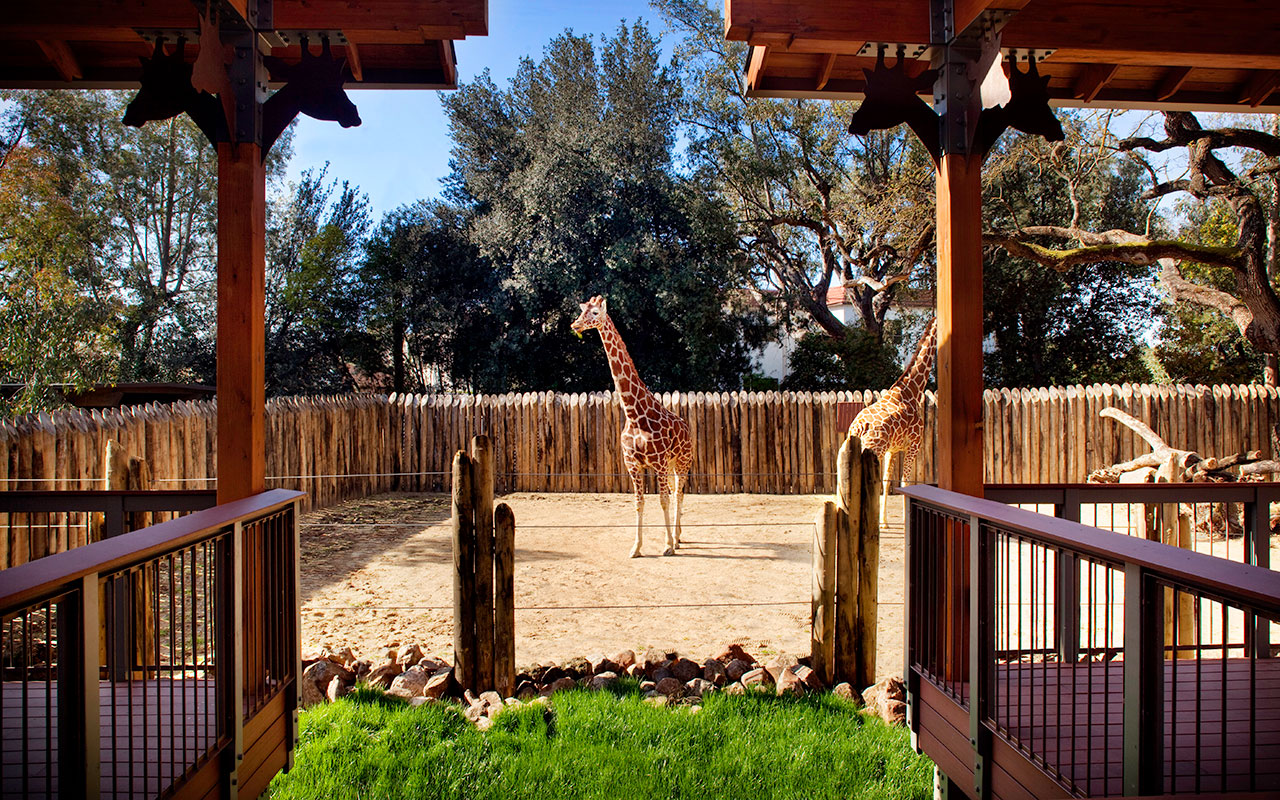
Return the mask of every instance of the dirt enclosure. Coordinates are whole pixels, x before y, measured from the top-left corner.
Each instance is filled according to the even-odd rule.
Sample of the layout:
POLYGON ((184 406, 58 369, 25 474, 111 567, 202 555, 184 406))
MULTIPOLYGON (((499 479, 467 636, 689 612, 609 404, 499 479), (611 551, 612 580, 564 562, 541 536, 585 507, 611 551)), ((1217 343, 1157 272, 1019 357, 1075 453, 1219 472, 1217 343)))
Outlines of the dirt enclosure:
MULTIPOLYGON (((518 665, 653 646, 705 657, 728 642, 740 642, 758 655, 778 651, 801 655, 808 653, 813 521, 825 497, 806 495, 688 495, 682 548, 677 556, 661 557, 664 546, 661 509, 656 497, 647 498, 642 558, 629 558, 635 520, 631 495, 515 493, 498 499, 511 505, 516 519, 516 658, 518 665)), ((434 494, 385 494, 304 514, 302 532, 303 649, 350 646, 362 657, 375 657, 396 644, 419 643, 427 653, 449 654, 452 646, 452 587, 448 497, 434 494)), ((881 675, 901 673, 902 549, 901 498, 892 499, 889 529, 882 534, 880 637, 877 670, 881 675)))

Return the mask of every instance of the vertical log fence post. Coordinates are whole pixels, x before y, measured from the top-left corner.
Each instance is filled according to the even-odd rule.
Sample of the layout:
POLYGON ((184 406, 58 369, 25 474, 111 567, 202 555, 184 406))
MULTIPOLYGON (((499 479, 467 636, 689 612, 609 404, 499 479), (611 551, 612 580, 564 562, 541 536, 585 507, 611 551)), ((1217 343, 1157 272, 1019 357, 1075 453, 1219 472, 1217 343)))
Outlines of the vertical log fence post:
MULTIPOLYGON (((856 647, 857 581, 857 539, 852 528, 861 517, 861 494, 858 488, 862 480, 862 460, 857 454, 862 449, 859 437, 850 437, 840 448, 837 459, 836 523, 835 574, 835 639, 834 652, 835 674, 833 681, 854 681, 857 669, 856 647)), ((877 473, 872 480, 880 478, 877 473)))
POLYGON ((474 593, 476 644, 475 680, 480 688, 488 689, 494 686, 494 486, 493 454, 488 435, 478 435, 471 440, 472 476, 472 501, 474 517, 475 552, 475 582, 474 593))
POLYGON ((813 546, 811 625, 811 662, 820 679, 827 685, 833 685, 835 674, 835 597, 837 517, 838 509, 834 502, 826 500, 815 521, 815 536, 813 546))
POLYGON ((476 644, 475 621, 475 546, 472 486, 473 460, 462 450, 455 452, 453 463, 452 512, 451 524, 453 553, 454 657, 454 677, 463 688, 475 688, 475 666, 476 644))
POLYGON ((514 582, 514 551, 515 519, 511 508, 505 503, 499 503, 494 511, 495 553, 494 646, 494 687, 504 698, 513 695, 515 688, 514 582))
POLYGON ((863 448, 858 456, 861 462, 861 480, 855 490, 860 493, 860 515, 855 528, 858 540, 856 546, 858 575, 857 612, 855 627, 855 686, 864 687, 874 683, 876 679, 876 666, 878 602, 879 530, 881 487, 879 480, 881 470, 880 459, 873 450, 863 448))

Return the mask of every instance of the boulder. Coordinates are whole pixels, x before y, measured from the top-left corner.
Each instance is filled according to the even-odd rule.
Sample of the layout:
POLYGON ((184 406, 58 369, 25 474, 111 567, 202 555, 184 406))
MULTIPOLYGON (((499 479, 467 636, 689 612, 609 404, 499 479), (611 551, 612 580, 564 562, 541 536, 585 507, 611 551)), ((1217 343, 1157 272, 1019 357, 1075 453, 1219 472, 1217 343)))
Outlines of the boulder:
POLYGON ((666 677, 656 683, 654 689, 658 694, 670 697, 680 697, 684 688, 684 683, 673 677, 666 677))
POLYGON ((723 691, 728 695, 744 695, 747 689, 739 682, 734 682, 725 687, 723 691))
POLYGON ((701 676, 702 669, 695 661, 685 658, 678 658, 669 664, 669 669, 672 676, 683 682, 687 682, 701 676))
POLYGON ((636 663, 636 654, 631 649, 625 649, 614 655, 611 660, 618 666, 619 673, 636 663))
POLYGON ((481 731, 485 731, 491 728, 493 723, 491 719, 487 717, 479 717, 475 722, 476 728, 481 731))
POLYGON ((743 675, 752 670, 752 664, 742 659, 733 659, 726 664, 725 668, 728 682, 740 681, 743 675))
POLYGON ((906 715, 907 707, 905 701, 895 700, 887 700, 881 705, 880 716, 885 722, 891 725, 897 725, 904 726, 906 723, 906 715))
POLYGON ((501 709, 505 705, 502 697, 497 691, 486 691, 481 694, 479 698, 480 702, 484 704, 487 712, 491 717, 495 710, 501 709))
POLYGON ((392 680, 388 693, 399 696, 410 697, 422 695, 428 681, 432 677, 424 668, 413 666, 403 672, 392 680))
POLYGON ((566 675, 558 678, 546 687, 545 691, 549 693, 553 693, 572 689, 576 687, 577 683, 574 678, 566 675))
POLYGON ((857 707, 861 708, 864 704, 862 696, 854 691, 848 682, 841 682, 833 688, 832 693, 836 696, 854 703, 857 707))
POLYGON ((906 709, 905 702, 905 687, 901 679, 897 677, 889 677, 864 690, 862 697, 868 711, 874 713, 890 724, 905 724, 906 709))
POLYGON ((707 659, 704 663, 701 677, 717 686, 723 686, 728 681, 725 666, 719 661, 715 659, 707 659))
POLYGON ((713 683, 702 678, 693 678, 686 683, 684 687, 684 695, 687 697, 700 698, 715 691, 716 687, 713 683))
POLYGON ((408 699, 408 704, 412 707, 416 707, 437 702, 436 698, 424 696, 416 696, 408 699))
POLYGON ((780 696, 800 696, 804 694, 806 690, 804 682, 796 673, 794 667, 788 667, 780 672, 775 679, 776 690, 776 694, 780 696))
POLYGON ((407 644, 399 648, 396 655, 396 661, 401 664, 410 665, 415 665, 423 658, 423 654, 420 648, 417 644, 407 644))
POLYGON ((763 690, 771 688, 773 681, 769 673, 764 668, 755 668, 743 674, 740 680, 743 686, 749 689, 756 688, 763 690))
POLYGON ((521 700, 528 700, 538 695, 538 690, 536 686, 532 681, 527 680, 517 684, 515 697, 521 700))
POLYGON ((807 690, 816 691, 821 691, 824 687, 821 679, 817 672, 808 666, 803 664, 794 668, 794 672, 801 680, 804 684, 807 690))
POLYGON ((650 680, 658 682, 668 677, 674 677, 668 665, 660 666, 650 672, 647 673, 650 680))
POLYGON ((640 679, 646 677, 643 665, 638 663, 633 663, 625 668, 625 674, 631 677, 640 679))
POLYGON ((596 690, 600 690, 605 689, 613 685, 618 681, 619 677, 615 672, 609 671, 605 671, 595 675, 590 679, 589 688, 596 690))
POLYGON ((769 673, 776 684, 779 681, 782 673, 799 665, 799 661, 796 657, 785 654, 777 654, 763 666, 769 673))
POLYGON ((639 687, 641 691, 646 693, 654 690, 656 683, 650 680, 644 680, 640 682, 639 687))
POLYGON ((327 698, 326 692, 320 690, 314 681, 305 678, 301 681, 300 690, 300 703, 303 708, 326 702, 327 698))
POLYGON ((451 663, 440 659, 437 657, 429 657, 425 656, 417 662, 417 665, 422 667, 428 671, 433 673, 442 668, 446 668, 451 667, 451 663))
POLYGON ((607 672, 617 674, 623 670, 615 661, 606 657, 602 654, 598 654, 590 659, 591 675, 598 675, 607 672))
POLYGON ((466 706, 463 711, 464 716, 470 721, 474 723, 480 719, 486 717, 484 705, 479 703, 475 703, 466 706))
POLYGON ((587 659, 583 657, 576 657, 563 662, 560 666, 564 673, 578 680, 582 678, 593 674, 591 662, 587 659))
POLYGON ((537 672, 534 673, 535 681, 545 686, 550 685, 563 678, 568 677, 568 673, 558 666, 552 665, 542 671, 540 677, 537 672))
POLYGON ((451 668, 444 668, 433 673, 427 680, 422 692, 423 696, 435 699, 443 698, 447 694, 451 684, 453 672, 451 668))
POLYGON ((325 658, 315 661, 303 671, 300 702, 306 707, 325 700, 329 684, 337 677, 345 684, 353 680, 355 674, 340 665, 325 658))
POLYGON ((653 648, 649 648, 645 653, 641 661, 645 674, 652 679, 655 671, 661 667, 666 667, 669 660, 663 652, 653 648))
POLYGON ((730 662, 734 660, 740 660, 751 664, 755 664, 755 658, 745 651, 740 644, 734 643, 728 645, 718 654, 714 658, 727 665, 730 662))
POLYGON ((669 698, 667 696, 655 693, 654 695, 645 697, 643 701, 647 704, 658 707, 666 706, 669 702, 669 698))
POLYGON ((389 688, 393 680, 403 672, 400 666, 394 662, 372 668, 363 680, 368 686, 378 688, 385 689, 389 688))

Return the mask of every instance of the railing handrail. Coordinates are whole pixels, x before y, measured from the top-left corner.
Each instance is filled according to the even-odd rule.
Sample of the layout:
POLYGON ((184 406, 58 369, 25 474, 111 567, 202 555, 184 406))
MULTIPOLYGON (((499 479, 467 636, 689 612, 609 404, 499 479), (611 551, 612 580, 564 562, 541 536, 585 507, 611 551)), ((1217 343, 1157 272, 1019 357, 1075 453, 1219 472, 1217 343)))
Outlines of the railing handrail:
POLYGON ((991 500, 969 496, 926 485, 915 485, 896 489, 900 493, 920 502, 963 517, 974 517, 996 523, 1003 529, 1015 531, 1032 539, 1058 546, 1105 561, 1117 561, 1133 565, 1192 588, 1247 603, 1257 610, 1280 617, 1280 572, 1230 561, 1140 538, 1116 533, 1010 506, 991 500))
POLYGON ((1099 502, 1137 502, 1156 503, 1185 502, 1192 498, 1207 498, 1203 502, 1252 502, 1262 494, 1272 495, 1280 502, 1280 482, 1234 483, 1219 483, 1197 482, 1193 483, 1048 483, 986 484, 984 488, 989 497, 1007 494, 1027 495, 1030 499, 1019 501, 1039 503, 1064 502, 1068 492, 1074 493, 1080 502, 1089 502, 1096 498, 1102 498, 1099 502), (1141 500, 1128 501, 1108 495, 1131 495, 1141 500))
POLYGON ((244 519, 267 514, 284 507, 305 496, 304 492, 273 488, 253 496, 199 511, 143 529, 71 549, 0 571, 4 586, 0 599, 0 612, 8 613, 95 573, 108 573, 197 542, 244 519))

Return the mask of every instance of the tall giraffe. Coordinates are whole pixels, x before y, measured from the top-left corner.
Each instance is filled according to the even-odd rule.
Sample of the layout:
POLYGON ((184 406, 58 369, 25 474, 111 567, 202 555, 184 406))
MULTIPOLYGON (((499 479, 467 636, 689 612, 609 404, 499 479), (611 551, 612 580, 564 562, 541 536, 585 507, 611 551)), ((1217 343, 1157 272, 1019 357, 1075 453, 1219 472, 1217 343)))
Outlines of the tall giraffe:
POLYGON ((639 556, 642 543, 642 524, 644 500, 644 470, 649 467, 657 473, 659 495, 666 527, 667 545, 663 555, 673 555, 680 543, 682 501, 693 459, 693 449, 688 422, 665 409, 640 378, 620 334, 608 315, 606 298, 597 295, 581 305, 581 314, 570 326, 577 335, 588 329, 598 329, 608 359, 616 390, 620 396, 626 420, 620 437, 624 463, 635 491, 636 533, 631 558, 639 556), (675 522, 673 531, 669 505, 671 494, 675 499, 675 522))
POLYGON ((884 527, 886 520, 887 496, 891 473, 892 456, 896 452, 903 453, 903 475, 912 467, 921 445, 924 426, 923 395, 932 368, 936 347, 936 317, 922 338, 912 360, 898 380, 874 403, 866 407, 854 418, 847 435, 861 437, 863 446, 872 449, 882 461, 883 469, 882 497, 880 507, 880 526, 884 527))

